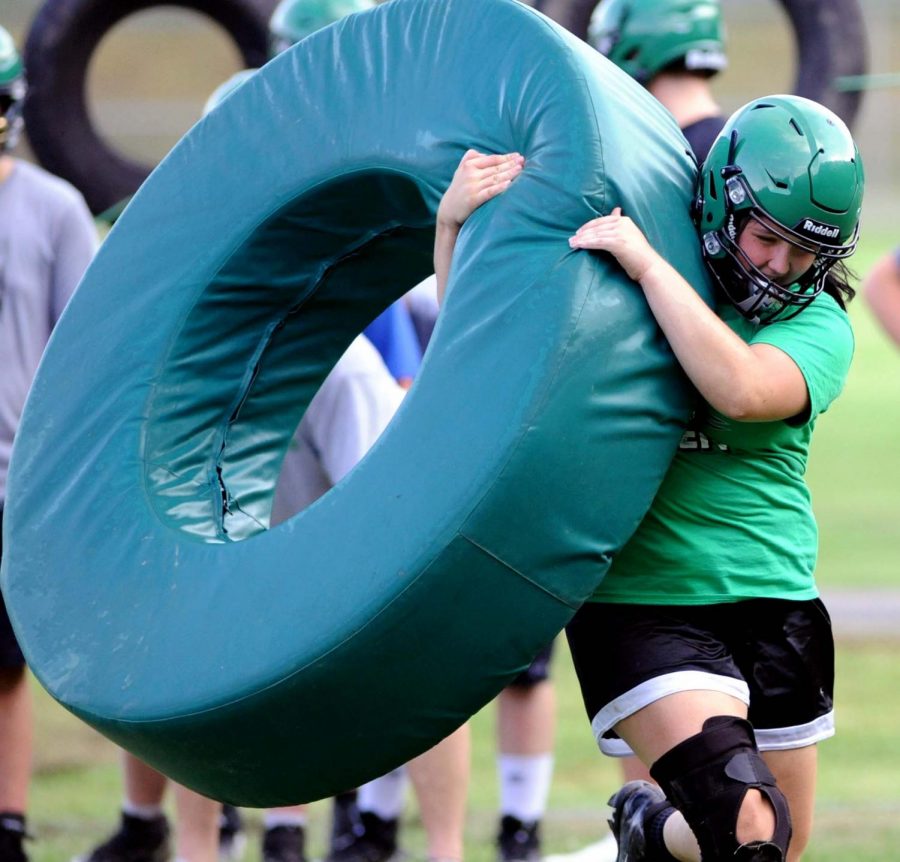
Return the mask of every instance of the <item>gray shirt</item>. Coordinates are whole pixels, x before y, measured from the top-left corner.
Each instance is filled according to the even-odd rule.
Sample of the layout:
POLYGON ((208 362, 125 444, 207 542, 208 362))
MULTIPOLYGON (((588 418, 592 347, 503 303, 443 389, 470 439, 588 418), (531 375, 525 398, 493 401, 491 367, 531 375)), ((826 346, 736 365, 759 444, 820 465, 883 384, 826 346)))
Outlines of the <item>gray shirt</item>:
POLYGON ((90 261, 97 246, 97 236, 91 216, 80 194, 66 182, 29 163, 15 160, 10 174, 0 185, 0 507, 4 501, 11 448, 27 393, 52 329, 90 261))
POLYGON ((308 407, 285 457, 275 495, 271 521, 274 526, 308 506, 345 477, 368 451, 388 424, 403 399, 404 391, 393 378, 376 349, 364 336, 358 336, 330 373, 308 407))

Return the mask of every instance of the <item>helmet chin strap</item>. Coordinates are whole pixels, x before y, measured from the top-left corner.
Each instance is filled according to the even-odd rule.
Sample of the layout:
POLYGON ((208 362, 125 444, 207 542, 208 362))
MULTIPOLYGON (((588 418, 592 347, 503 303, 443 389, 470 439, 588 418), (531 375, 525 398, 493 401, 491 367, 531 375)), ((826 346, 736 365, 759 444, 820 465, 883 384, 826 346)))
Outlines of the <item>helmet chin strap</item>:
POLYGON ((756 311, 761 308, 765 310, 776 304, 779 310, 784 306, 778 300, 766 295, 766 285, 759 283, 752 275, 746 278, 748 286, 748 294, 747 298, 735 304, 742 313, 755 325, 759 325, 762 321, 756 311))

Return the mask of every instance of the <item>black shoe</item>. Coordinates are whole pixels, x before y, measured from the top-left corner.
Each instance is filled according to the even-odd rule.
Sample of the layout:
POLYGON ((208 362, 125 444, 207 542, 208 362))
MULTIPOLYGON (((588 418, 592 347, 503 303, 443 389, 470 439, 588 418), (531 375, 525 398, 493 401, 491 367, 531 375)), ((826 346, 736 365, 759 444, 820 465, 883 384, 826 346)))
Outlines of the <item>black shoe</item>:
POLYGON ((123 813, 119 830, 85 856, 77 857, 75 862, 167 862, 171 854, 169 825, 164 814, 148 820, 123 813))
POLYGON ((333 847, 325 862, 388 862, 400 856, 397 843, 398 819, 383 819, 371 812, 359 812, 361 832, 353 835, 350 843, 340 847, 333 847))
POLYGON ((25 830, 24 820, 20 815, 6 814, 0 814, 0 862, 28 862, 28 857, 24 850, 23 843, 28 836, 25 830))
POLYGON ((613 810, 608 822, 618 845, 617 862, 652 862, 654 857, 649 850, 645 828, 649 820, 661 811, 671 807, 660 788, 653 784, 642 780, 627 782, 608 802, 613 810))
POLYGON ((221 862, 236 862, 242 858, 246 845, 246 836, 244 832, 242 818, 237 808, 228 804, 223 804, 219 822, 219 848, 218 855, 221 862))
POLYGON ((262 854, 263 862, 306 862, 305 849, 305 829, 299 825, 281 825, 265 829, 262 845, 262 854))
POLYGON ((539 862, 541 855, 540 822, 525 823, 517 818, 509 815, 504 815, 501 820, 500 829, 497 840, 498 847, 497 862, 539 862))

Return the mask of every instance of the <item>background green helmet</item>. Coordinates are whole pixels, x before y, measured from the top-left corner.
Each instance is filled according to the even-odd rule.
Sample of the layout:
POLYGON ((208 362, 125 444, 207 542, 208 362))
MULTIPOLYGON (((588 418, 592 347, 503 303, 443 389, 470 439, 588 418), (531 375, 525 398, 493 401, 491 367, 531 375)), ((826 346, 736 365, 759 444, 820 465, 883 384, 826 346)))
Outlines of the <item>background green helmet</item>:
POLYGON ((22 62, 13 40, 8 31, 0 26, 0 151, 14 147, 23 125, 21 112, 26 90, 26 86, 22 62))
POLYGON ((824 287, 826 274, 836 261, 850 256, 856 248, 864 182, 862 160, 848 128, 834 113, 818 103, 797 96, 781 95, 754 100, 733 114, 714 143, 700 173, 697 216, 704 257, 716 280, 736 307, 750 319, 761 323, 794 315, 807 306, 824 287), (771 230, 800 248, 816 253, 816 261, 796 284, 786 287, 769 280, 750 262, 737 245, 738 236, 747 218, 759 219, 771 230))
POLYGON ((281 0, 273 12, 269 22, 270 40, 270 55, 274 56, 304 38, 352 13, 371 9, 375 4, 374 0, 281 0))
POLYGON ((234 91, 257 71, 256 69, 245 69, 235 73, 212 92, 205 103, 202 112, 202 116, 205 116, 216 107, 229 95, 234 91))
POLYGON ((587 41, 597 50, 645 86, 655 75, 671 64, 679 62, 689 71, 716 73, 726 66, 724 27, 718 0, 602 0, 592 17, 587 41))

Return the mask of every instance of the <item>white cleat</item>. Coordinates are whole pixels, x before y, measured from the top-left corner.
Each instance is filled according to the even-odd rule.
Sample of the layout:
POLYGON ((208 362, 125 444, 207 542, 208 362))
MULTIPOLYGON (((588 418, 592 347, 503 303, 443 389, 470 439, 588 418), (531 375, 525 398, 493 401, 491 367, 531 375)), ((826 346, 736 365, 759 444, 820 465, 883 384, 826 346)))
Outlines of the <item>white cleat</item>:
POLYGON ((579 850, 570 853, 545 856, 543 862, 616 862, 618 851, 617 844, 614 836, 610 834, 604 838, 579 850))

